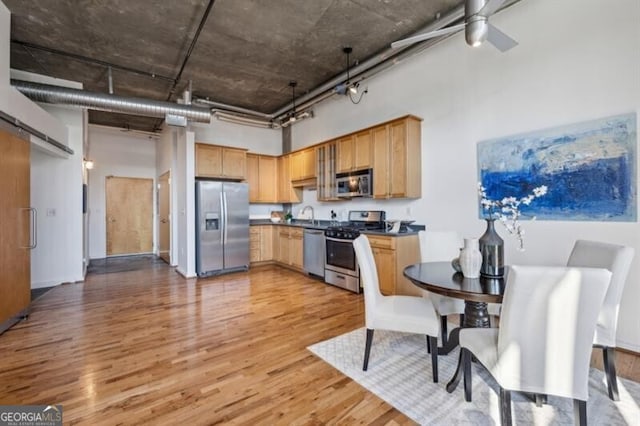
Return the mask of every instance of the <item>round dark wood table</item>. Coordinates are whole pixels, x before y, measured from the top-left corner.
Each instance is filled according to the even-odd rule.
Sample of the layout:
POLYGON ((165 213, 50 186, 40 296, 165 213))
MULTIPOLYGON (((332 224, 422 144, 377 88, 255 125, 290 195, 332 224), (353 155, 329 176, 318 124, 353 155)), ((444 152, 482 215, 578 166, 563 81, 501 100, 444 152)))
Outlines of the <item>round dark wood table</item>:
MULTIPOLYGON (((473 279, 464 277, 462 273, 455 271, 450 262, 427 262, 407 266, 404 270, 404 275, 415 285, 427 291, 445 296, 461 299, 465 301, 464 320, 461 327, 490 327, 490 320, 487 307, 489 303, 501 303, 504 291, 508 268, 505 267, 504 277, 489 277, 483 276, 473 279)), ((455 328, 450 334, 445 344, 438 349, 438 354, 447 354, 459 345, 459 336, 460 328, 455 328)), ((462 374, 461 362, 459 362, 455 375, 447 385, 447 392, 453 392, 458 384, 462 374)))

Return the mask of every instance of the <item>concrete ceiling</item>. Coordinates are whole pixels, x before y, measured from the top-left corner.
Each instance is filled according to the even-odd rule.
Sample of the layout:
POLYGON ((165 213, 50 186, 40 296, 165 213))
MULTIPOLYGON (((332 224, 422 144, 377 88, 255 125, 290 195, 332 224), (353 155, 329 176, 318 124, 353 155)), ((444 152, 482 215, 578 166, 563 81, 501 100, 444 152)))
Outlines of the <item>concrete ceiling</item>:
MULTIPOLYGON (((363 61, 388 48, 391 42, 409 35, 462 4, 462 0, 157 0, 55 0, 2 0, 11 11, 11 68, 82 82, 86 90, 108 93, 108 66, 112 67, 114 94, 173 101, 180 97, 191 79, 194 95, 213 101, 270 114, 291 103, 292 93, 289 80, 297 80, 296 95, 308 92, 346 70, 346 58, 341 48, 352 46, 351 65, 363 61)), ((158 119, 94 111, 90 111, 90 123, 150 131, 157 130, 162 121, 158 119)))

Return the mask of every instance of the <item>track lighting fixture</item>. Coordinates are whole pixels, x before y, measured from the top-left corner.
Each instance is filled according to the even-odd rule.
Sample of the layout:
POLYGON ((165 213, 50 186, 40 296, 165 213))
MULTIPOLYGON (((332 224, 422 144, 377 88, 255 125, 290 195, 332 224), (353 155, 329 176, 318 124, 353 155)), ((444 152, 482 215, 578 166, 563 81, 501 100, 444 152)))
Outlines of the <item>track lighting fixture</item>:
POLYGON ((335 88, 335 92, 339 94, 348 96, 352 103, 357 104, 361 101, 364 94, 368 93, 368 89, 365 89, 356 100, 354 97, 358 95, 359 91, 359 82, 352 83, 350 79, 350 61, 349 57, 353 50, 352 48, 347 46, 342 49, 346 56, 346 68, 347 78, 345 83, 339 85, 335 88))
POLYGON ((300 120, 307 118, 313 118, 313 111, 305 111, 298 113, 296 112, 295 95, 295 88, 297 84, 296 80, 289 81, 289 85, 292 89, 292 109, 287 118, 281 122, 281 127, 287 127, 300 120))

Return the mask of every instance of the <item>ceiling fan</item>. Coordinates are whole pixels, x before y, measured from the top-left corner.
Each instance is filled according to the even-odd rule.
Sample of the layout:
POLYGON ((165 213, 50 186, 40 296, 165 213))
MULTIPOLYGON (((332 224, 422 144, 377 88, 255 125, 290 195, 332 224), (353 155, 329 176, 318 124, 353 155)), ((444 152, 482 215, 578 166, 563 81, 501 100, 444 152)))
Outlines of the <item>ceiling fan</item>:
POLYGON ((465 16, 464 23, 426 33, 421 34, 397 41, 391 44, 391 48, 399 48, 425 40, 453 33, 464 29, 467 44, 474 47, 481 45, 486 40, 498 49, 503 52, 515 47, 518 43, 513 39, 489 23, 489 17, 497 11, 507 0, 465 0, 465 16))

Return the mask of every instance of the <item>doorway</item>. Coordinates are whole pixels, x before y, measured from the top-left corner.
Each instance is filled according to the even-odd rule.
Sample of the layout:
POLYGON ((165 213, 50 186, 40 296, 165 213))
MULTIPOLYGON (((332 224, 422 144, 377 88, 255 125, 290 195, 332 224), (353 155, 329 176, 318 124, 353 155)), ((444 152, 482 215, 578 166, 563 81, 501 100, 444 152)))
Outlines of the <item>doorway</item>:
POLYGON ((171 207, 170 196, 171 192, 170 187, 171 182, 170 175, 170 171, 168 171, 159 177, 158 188, 158 253, 160 258, 170 265, 171 265, 171 255, 170 251, 171 239, 171 218, 170 213, 171 207))
POLYGON ((149 253, 153 252, 153 179, 106 176, 106 183, 106 252, 107 256, 149 253))

